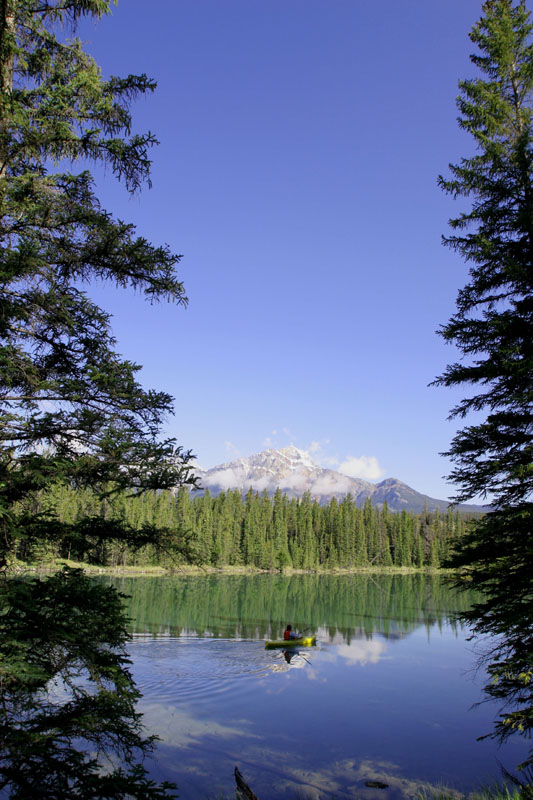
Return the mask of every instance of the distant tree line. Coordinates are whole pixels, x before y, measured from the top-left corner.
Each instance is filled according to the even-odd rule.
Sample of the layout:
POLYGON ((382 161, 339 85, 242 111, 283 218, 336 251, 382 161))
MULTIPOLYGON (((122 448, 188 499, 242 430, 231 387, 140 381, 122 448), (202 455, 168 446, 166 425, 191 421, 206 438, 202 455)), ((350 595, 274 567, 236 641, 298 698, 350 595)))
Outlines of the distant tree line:
POLYGON ((249 490, 244 497, 237 489, 213 496, 207 491, 201 496, 194 496, 183 486, 178 492, 118 493, 102 498, 89 489, 75 489, 59 485, 32 499, 34 513, 45 521, 49 514, 60 522, 48 527, 48 539, 23 540, 13 555, 25 562, 45 564, 63 558, 108 566, 175 566, 186 562, 215 567, 243 565, 265 570, 370 567, 440 567, 449 556, 455 541, 463 535, 468 520, 452 507, 446 513, 423 511, 420 515, 408 512, 391 513, 385 503, 382 508, 373 507, 369 499, 359 508, 350 493, 340 501, 332 499, 328 505, 321 505, 307 493, 300 498, 289 498, 278 489, 273 496, 249 490), (129 531, 127 537, 98 536, 98 530, 107 531, 110 526, 129 531), (149 531, 154 528, 166 532, 156 545, 150 541, 149 531), (89 519, 86 535, 80 521, 89 519))

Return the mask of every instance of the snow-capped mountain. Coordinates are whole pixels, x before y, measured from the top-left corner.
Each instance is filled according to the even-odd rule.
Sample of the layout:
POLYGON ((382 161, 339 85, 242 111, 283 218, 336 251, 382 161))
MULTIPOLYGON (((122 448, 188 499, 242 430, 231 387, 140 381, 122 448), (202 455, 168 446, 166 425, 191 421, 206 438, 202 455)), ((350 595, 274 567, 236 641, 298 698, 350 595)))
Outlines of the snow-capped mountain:
MULTIPOLYGON (((340 500, 350 492, 357 505, 362 505, 369 496, 374 506, 381 507, 386 499, 389 510, 420 512, 427 506, 428 510, 447 510, 449 503, 421 494, 397 479, 389 478, 376 484, 360 479, 348 477, 334 470, 324 468, 316 464, 307 452, 292 446, 279 450, 266 450, 254 455, 217 466, 209 470, 195 469, 202 487, 215 494, 235 488, 243 493, 252 488, 260 493, 266 490, 271 496, 278 487, 290 497, 300 497, 307 491, 321 503, 327 503, 334 497, 340 500)), ((478 512, 484 510, 481 506, 461 505, 460 510, 478 512)))

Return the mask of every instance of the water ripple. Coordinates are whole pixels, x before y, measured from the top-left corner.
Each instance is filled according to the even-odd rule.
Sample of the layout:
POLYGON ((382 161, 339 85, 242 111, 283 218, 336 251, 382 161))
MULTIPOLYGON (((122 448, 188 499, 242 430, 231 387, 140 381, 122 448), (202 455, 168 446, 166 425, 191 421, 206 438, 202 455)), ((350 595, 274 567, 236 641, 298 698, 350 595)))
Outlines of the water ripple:
POLYGON ((137 636, 130 644, 129 651, 134 663, 134 676, 138 687, 143 694, 168 702, 178 699, 191 699, 219 695, 242 688, 242 679, 260 678, 270 673, 278 658, 265 651, 263 642, 258 641, 203 638, 170 637, 158 638, 137 636))

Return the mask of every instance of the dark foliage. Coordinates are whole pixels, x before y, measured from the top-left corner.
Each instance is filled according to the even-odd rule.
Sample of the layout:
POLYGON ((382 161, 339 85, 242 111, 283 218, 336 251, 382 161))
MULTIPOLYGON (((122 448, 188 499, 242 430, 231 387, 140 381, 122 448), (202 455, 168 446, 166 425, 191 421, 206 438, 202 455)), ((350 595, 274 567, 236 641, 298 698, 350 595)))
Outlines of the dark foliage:
POLYGON ((532 102, 533 94, 533 27, 525 2, 491 0, 483 5, 483 16, 470 34, 479 51, 470 58, 482 76, 460 82, 459 125, 474 137, 477 153, 450 167, 453 177, 440 183, 449 194, 470 198, 472 207, 450 222, 454 234, 445 241, 470 264, 470 280, 458 295, 456 313, 440 333, 458 348, 463 360, 450 365, 437 382, 445 386, 468 385, 474 389, 452 412, 452 417, 462 419, 472 412, 483 413, 482 421, 466 425, 453 439, 449 453, 456 466, 450 477, 458 485, 457 499, 463 501, 480 494, 492 496, 494 511, 474 526, 471 536, 463 539, 451 565, 466 569, 475 588, 484 592, 484 599, 467 616, 477 633, 491 635, 486 661, 491 681, 486 688, 488 695, 506 701, 493 734, 504 739, 511 731, 530 736, 533 729, 533 631, 532 624, 533 590, 533 505, 530 500, 533 487, 533 187, 532 176, 533 154, 532 102))
MULTIPOLYGON (((149 150, 156 140, 152 133, 131 134, 130 100, 156 88, 145 75, 105 79, 78 39, 67 39, 80 16, 99 17, 109 12, 110 0, 4 0, 0 5, 0 404, 0 628, 0 723, 1 727, 0 788, 17 798, 167 797, 167 788, 150 782, 138 758, 151 749, 151 740, 143 739, 135 704, 137 696, 122 648, 126 639, 119 597, 71 571, 47 581, 20 581, 9 572, 13 553, 19 547, 46 547, 62 527, 51 511, 42 516, 35 508, 35 495, 52 485, 89 486, 102 495, 130 486, 142 491, 194 483, 190 475, 191 452, 159 437, 162 422, 173 409, 168 394, 144 389, 137 378, 139 366, 120 357, 110 327, 110 316, 90 299, 88 285, 97 280, 144 293, 150 302, 164 299, 184 305, 187 297, 175 271, 179 256, 138 236, 133 226, 116 219, 99 204, 87 164, 106 164, 132 193, 149 179, 149 150)), ((131 548, 162 538, 155 528, 133 532, 119 521, 80 519, 70 525, 71 538, 91 536, 99 541, 127 540, 131 548)))
POLYGON ((0 589, 0 691, 2 702, 0 717, 0 792, 8 786, 12 798, 168 798, 170 785, 158 786, 149 780, 138 758, 151 752, 154 740, 143 737, 140 716, 134 708, 139 696, 128 669, 129 661, 123 649, 127 638, 120 594, 97 585, 79 571, 67 569, 46 580, 13 579, 2 582, 0 589), (103 756, 109 758, 106 770, 102 771, 103 756))

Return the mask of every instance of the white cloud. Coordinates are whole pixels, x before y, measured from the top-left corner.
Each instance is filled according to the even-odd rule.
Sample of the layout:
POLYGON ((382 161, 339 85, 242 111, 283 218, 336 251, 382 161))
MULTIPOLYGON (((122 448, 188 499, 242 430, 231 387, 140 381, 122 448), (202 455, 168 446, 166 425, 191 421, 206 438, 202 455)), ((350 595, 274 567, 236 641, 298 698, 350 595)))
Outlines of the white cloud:
POLYGON ((270 490, 274 488, 272 479, 269 475, 259 478, 255 478, 243 480, 242 485, 244 490, 251 488, 256 492, 262 493, 265 489, 270 490))
POLYGON ((306 475, 298 472, 293 472, 283 476, 279 482, 281 489, 292 490, 296 492, 304 492, 308 487, 308 480, 306 475))
POLYGON ((223 490, 229 490, 238 487, 242 484, 243 478, 242 474, 238 474, 235 470, 227 468, 227 469, 213 471, 212 481, 223 490))
POLYGON ((367 664, 374 664, 386 657, 388 648, 387 642, 380 638, 366 639, 353 639, 348 645, 345 641, 343 635, 337 632, 332 636, 329 630, 319 627, 316 634, 318 640, 328 644, 321 652, 322 659, 333 662, 342 659, 353 665, 357 664, 364 666, 367 664))
POLYGON ((384 474, 384 470, 380 466, 376 457, 372 456, 362 456, 360 457, 348 456, 337 468, 339 472, 353 478, 359 478, 367 480, 377 480, 384 474))
POLYGON ((320 478, 314 482, 311 488, 311 493, 313 494, 320 495, 334 493, 341 495, 348 493, 352 487, 350 485, 350 481, 341 477, 326 475, 324 478, 320 478))
POLYGON ((386 653, 387 647, 384 642, 376 640, 356 640, 348 644, 344 644, 337 647, 337 652, 338 656, 347 661, 352 665, 359 664, 363 666, 369 663, 374 664, 381 660, 386 653))
POLYGON ((228 440, 229 441, 225 441, 225 446, 226 452, 229 457, 233 459, 241 457, 241 453, 237 447, 232 442, 228 440))
POLYGON ((304 450, 309 453, 319 454, 326 446, 330 444, 330 440, 326 438, 321 440, 313 440, 304 450))

